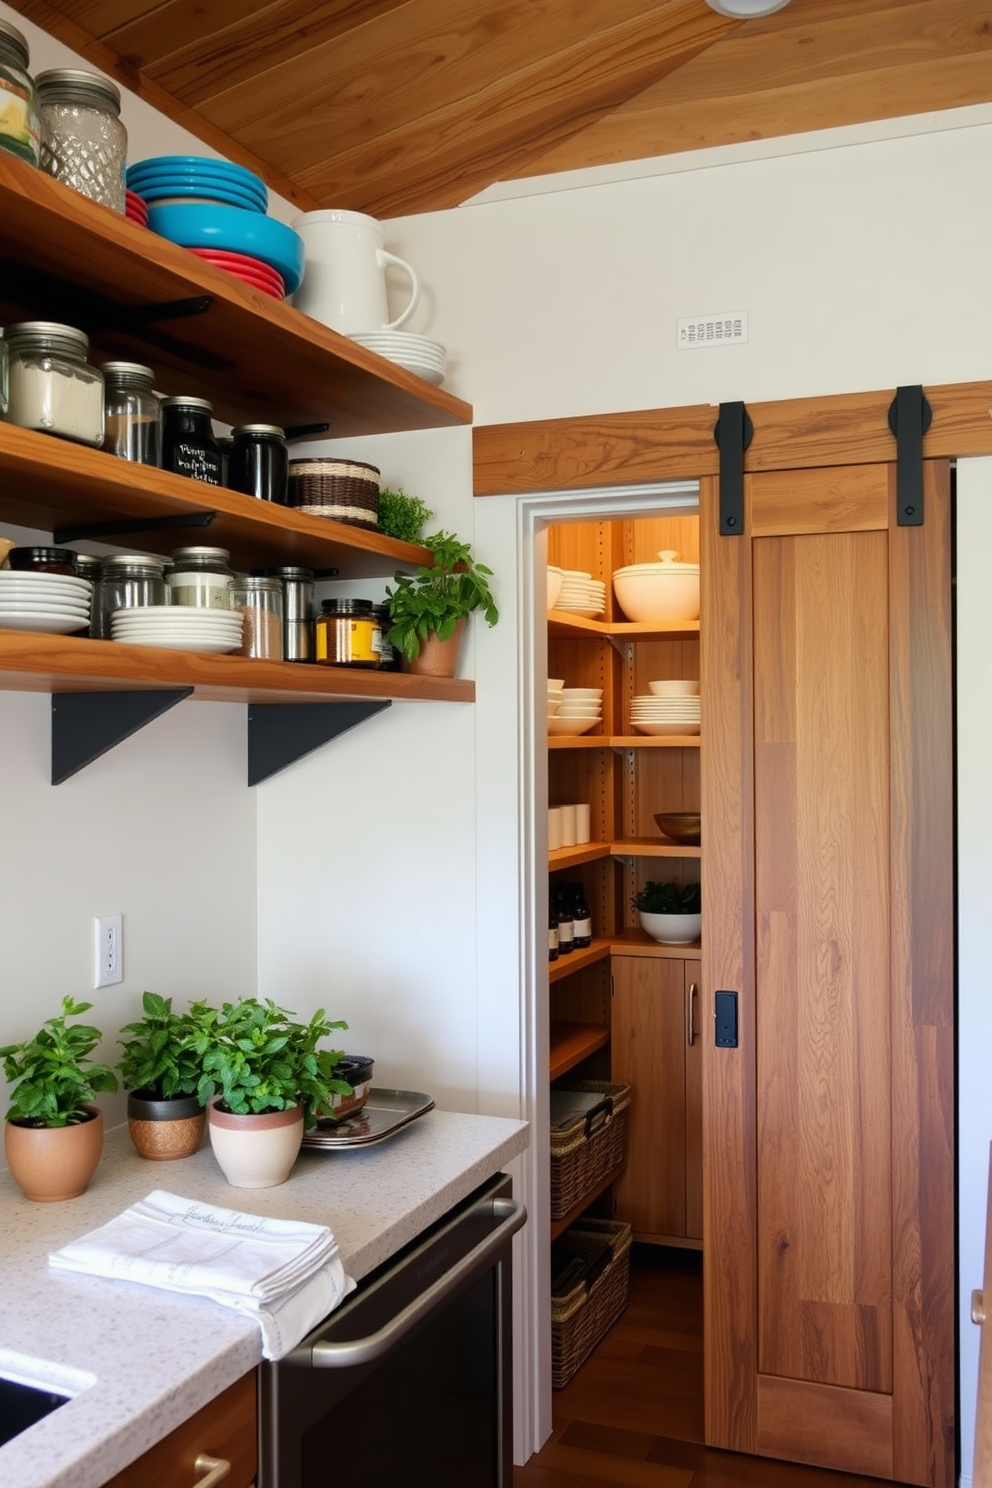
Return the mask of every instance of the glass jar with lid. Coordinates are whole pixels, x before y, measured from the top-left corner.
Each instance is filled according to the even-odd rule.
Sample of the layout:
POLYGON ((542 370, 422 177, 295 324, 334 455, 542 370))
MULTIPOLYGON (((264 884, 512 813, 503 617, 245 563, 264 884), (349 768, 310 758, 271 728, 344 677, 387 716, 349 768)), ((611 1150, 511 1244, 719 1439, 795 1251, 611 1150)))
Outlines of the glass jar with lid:
POLYGON ((36 79, 41 130, 40 163, 43 170, 85 196, 124 216, 126 208, 125 176, 128 134, 120 118, 121 94, 115 83, 101 75, 69 67, 42 71, 36 79))
POLYGON ((163 420, 162 439, 162 468, 183 476, 215 485, 223 485, 221 451, 212 429, 212 405, 205 399, 189 396, 171 396, 160 401, 163 420))
POLYGON ((36 321, 7 326, 5 336, 9 353, 7 422, 97 447, 103 444, 104 406, 104 385, 101 371, 87 362, 89 343, 85 332, 59 323, 36 321))
POLYGON ((281 585, 283 593, 283 660, 296 662, 310 662, 313 658, 313 625, 315 574, 314 569, 293 565, 267 569, 264 576, 276 579, 281 585))
POLYGON ((91 621, 91 635, 98 638, 110 639, 112 635, 111 619, 115 611, 168 603, 168 595, 164 574, 166 559, 140 554, 121 554, 106 557, 101 560, 99 581, 95 590, 91 621))
POLYGON ((166 578, 171 603, 203 608, 230 609, 234 574, 230 566, 230 555, 227 549, 205 546, 193 546, 176 549, 172 555, 172 566, 166 578))
POLYGON ((373 601, 365 599, 331 598, 321 601, 321 609, 315 620, 315 661, 320 664, 360 668, 378 669, 380 665, 382 638, 378 620, 375 615, 373 601))
POLYGON ((232 431, 232 440, 227 463, 227 484, 230 488, 263 500, 285 505, 288 498, 289 455, 284 431, 281 427, 265 424, 248 424, 235 427, 232 431))
POLYGON ((283 660, 283 589, 281 581, 274 577, 240 574, 235 576, 231 594, 231 607, 242 611, 243 621, 241 654, 247 656, 283 660))
POLYGON ((29 74, 29 50, 27 40, 17 28, 0 17, 0 148, 38 167, 40 156, 40 126, 36 85, 29 74))
POLYGON ((101 364, 105 385, 104 450, 121 458, 157 467, 162 464, 162 415, 160 401, 153 388, 154 375, 151 369, 140 364, 123 361, 113 361, 101 364))

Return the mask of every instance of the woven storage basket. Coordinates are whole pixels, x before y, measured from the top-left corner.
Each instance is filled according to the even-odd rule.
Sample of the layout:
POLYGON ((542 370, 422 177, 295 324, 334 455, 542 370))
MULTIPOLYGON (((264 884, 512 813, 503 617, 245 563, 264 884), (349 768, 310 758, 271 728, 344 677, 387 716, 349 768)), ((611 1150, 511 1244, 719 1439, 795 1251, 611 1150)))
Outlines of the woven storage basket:
POLYGON ((354 525, 372 528, 377 527, 380 472, 378 468, 366 462, 327 458, 314 458, 289 461, 288 505, 297 510, 354 525))
POLYGON ((559 1390, 568 1382, 623 1311, 628 1299, 632 1229, 628 1223, 583 1218, 570 1227, 555 1243, 552 1250, 552 1385, 559 1390))
POLYGON ((599 1093, 603 1100, 567 1129, 551 1131, 551 1218, 560 1219, 592 1192, 600 1181, 623 1161, 625 1154, 627 1112, 630 1102, 630 1085, 623 1083, 584 1081, 556 1088, 599 1093))

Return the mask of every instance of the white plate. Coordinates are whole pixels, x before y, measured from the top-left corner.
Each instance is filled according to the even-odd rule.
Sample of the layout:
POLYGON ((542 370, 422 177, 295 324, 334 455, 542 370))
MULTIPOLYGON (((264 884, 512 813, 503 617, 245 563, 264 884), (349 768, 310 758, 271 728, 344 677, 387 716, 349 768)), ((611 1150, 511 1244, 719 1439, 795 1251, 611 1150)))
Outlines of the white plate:
POLYGON ((92 593, 92 583, 88 580, 63 575, 45 574, 34 574, 24 571, 0 570, 0 593, 8 597, 12 594, 38 596, 45 594, 61 597, 89 598, 92 593))
POLYGON ((216 618, 222 620, 240 619, 240 611, 228 609, 176 604, 148 605, 117 609, 112 612, 111 619, 175 619, 181 623, 190 620, 209 617, 210 621, 216 618))
POLYGON ((673 736, 684 735, 689 736, 701 734, 701 727, 698 722, 667 723, 639 721, 631 720, 632 726, 640 732, 652 736, 673 736))
POLYGON ((240 612, 226 613, 192 610, 184 614, 145 616, 139 608, 133 611, 115 611, 111 618, 111 625, 133 628, 167 625, 179 629, 197 628, 221 630, 242 627, 242 616, 240 612))
POLYGON ((0 614, 9 615, 24 615, 29 614, 59 616, 81 616, 85 620, 89 620, 90 606, 87 602, 53 602, 38 600, 27 600, 12 602, 0 598, 0 614))
POLYGON ((238 649, 241 641, 221 640, 215 638, 195 639, 190 637, 158 636, 148 634, 141 637, 113 637, 119 643, 157 647, 167 649, 189 650, 214 654, 229 653, 238 649))
POLYGON ((50 634, 69 634, 84 628, 89 622, 85 617, 81 622, 80 617, 27 614, 10 614, 0 617, 0 629, 10 629, 20 631, 27 631, 50 634))

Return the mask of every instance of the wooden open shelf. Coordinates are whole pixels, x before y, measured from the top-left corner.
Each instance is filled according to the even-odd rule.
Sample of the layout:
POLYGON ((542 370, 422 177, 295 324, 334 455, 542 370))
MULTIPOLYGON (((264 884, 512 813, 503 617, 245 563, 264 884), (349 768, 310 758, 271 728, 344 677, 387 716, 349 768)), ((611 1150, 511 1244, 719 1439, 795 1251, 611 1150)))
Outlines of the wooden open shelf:
POLYGON ((610 942, 603 940, 594 940, 590 946, 559 955, 558 959, 549 963, 549 983, 553 983, 607 958, 610 953, 610 942))
POLYGON ((590 734, 586 735, 561 735, 549 737, 547 743, 549 750, 574 749, 664 749, 699 748, 701 736, 662 736, 630 735, 610 736, 590 734))
POLYGON ((568 1213, 559 1219, 551 1220, 550 1237, 553 1241, 589 1208, 593 1202, 605 1192, 623 1174, 626 1164, 624 1160, 602 1178, 590 1191, 586 1193, 568 1213))
POLYGON ((552 1081, 565 1074, 588 1057, 609 1043, 609 1029, 602 1025, 562 1021, 552 1023, 550 1027, 549 1076, 552 1081))
POLYGON ((665 624, 656 622, 607 621, 591 619, 557 610, 549 612, 548 618, 549 636, 582 635, 637 639, 661 638, 699 633, 699 621, 684 621, 665 624))

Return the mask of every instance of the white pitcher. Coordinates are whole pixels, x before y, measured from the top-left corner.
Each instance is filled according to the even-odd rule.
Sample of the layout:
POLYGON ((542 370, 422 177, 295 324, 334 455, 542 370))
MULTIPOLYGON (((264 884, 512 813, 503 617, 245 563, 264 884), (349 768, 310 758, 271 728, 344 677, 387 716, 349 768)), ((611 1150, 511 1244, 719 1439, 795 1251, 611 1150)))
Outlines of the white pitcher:
POLYGON ((351 210, 327 209, 302 214, 293 221, 293 227, 303 240, 306 262, 302 285, 293 298, 295 307, 343 334, 395 330, 405 324, 416 308, 420 295, 419 279, 411 264, 383 249, 383 230, 376 218, 351 210), (400 316, 389 320, 385 269, 391 266, 402 272, 410 282, 410 297, 400 316))

